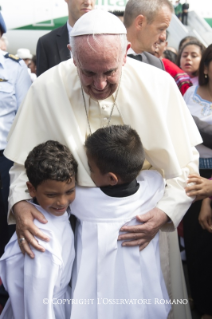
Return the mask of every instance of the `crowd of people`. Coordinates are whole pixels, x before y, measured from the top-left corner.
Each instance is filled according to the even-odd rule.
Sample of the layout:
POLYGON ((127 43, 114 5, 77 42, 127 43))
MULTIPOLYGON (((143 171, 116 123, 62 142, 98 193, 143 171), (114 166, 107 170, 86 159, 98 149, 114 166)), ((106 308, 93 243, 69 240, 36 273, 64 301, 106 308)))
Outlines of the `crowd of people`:
POLYGON ((174 5, 175 13, 178 18, 184 25, 188 25, 188 14, 189 4, 187 0, 185 0, 185 3, 181 4, 181 0, 177 0, 174 5))
MULTIPOLYGON (((212 186, 212 145, 211 141, 212 107, 212 44, 206 48, 197 38, 189 36, 181 40, 178 49, 168 46, 169 36, 167 29, 175 9, 169 0, 128 0, 123 19, 120 12, 107 12, 103 10, 94 10, 95 0, 66 0, 68 7, 68 20, 65 25, 43 36, 38 40, 36 57, 26 48, 20 48, 15 55, 8 54, 5 47, 0 49, 0 296, 0 318, 113 319, 133 318, 156 319, 192 319, 182 267, 178 241, 177 228, 180 223, 183 234, 191 295, 195 308, 203 319, 212 319, 211 291, 212 277, 210 270, 212 265, 211 250, 212 216, 211 206, 212 186), (61 303, 56 300, 67 300, 61 303)), ((6 32, 6 25, 0 12, 0 41, 6 32)), ((183 6, 183 23, 187 25, 188 1, 183 6)))

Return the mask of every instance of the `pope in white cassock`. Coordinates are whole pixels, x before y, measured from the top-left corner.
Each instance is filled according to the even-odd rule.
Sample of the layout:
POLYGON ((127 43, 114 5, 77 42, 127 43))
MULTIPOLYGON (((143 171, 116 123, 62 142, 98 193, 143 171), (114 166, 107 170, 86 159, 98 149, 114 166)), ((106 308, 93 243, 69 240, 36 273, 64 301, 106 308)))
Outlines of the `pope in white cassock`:
MULTIPOLYGON (((31 87, 18 113, 10 133, 8 144, 4 154, 15 163, 10 173, 11 181, 9 203, 16 217, 18 238, 25 238, 21 245, 21 249, 34 257, 26 241, 38 249, 42 249, 31 234, 36 235, 42 239, 47 239, 33 224, 33 217, 43 221, 42 216, 33 206, 25 201, 30 198, 26 190, 26 183, 27 179, 23 164, 30 150, 36 145, 50 139, 55 140, 68 146, 79 165, 78 184, 85 187, 96 187, 91 179, 84 146, 86 136, 100 127, 112 124, 128 124, 138 132, 144 147, 146 159, 144 169, 153 168, 159 170, 166 179, 166 184, 165 194, 154 209, 138 218, 143 224, 136 226, 129 226, 121 229, 127 233, 118 237, 122 240, 132 240, 126 242, 125 246, 132 246, 139 245, 142 250, 160 229, 161 261, 168 292, 171 299, 186 299, 187 295, 182 270, 177 239, 175 230, 192 201, 185 193, 184 188, 186 184, 188 173, 198 173, 198 154, 194 146, 201 143, 201 138, 174 81, 167 73, 149 65, 127 58, 126 53, 130 46, 126 39, 126 29, 117 17, 103 11, 94 10, 80 17, 72 31, 71 43, 73 58, 54 67, 39 77, 31 87)), ((183 319, 191 318, 190 314, 189 305, 178 304, 174 306, 168 318, 183 319)), ((8 218, 11 224, 14 220, 14 215, 10 213, 8 218)))

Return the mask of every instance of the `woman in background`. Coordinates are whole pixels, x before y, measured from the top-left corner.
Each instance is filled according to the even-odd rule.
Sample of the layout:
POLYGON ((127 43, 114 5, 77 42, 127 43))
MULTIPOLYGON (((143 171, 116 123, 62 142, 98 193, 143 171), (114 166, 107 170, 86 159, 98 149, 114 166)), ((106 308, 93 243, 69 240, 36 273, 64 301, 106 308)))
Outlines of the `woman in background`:
POLYGON ((197 41, 191 41, 186 43, 185 43, 180 52, 178 56, 178 65, 182 70, 188 74, 190 78, 193 85, 198 85, 198 75, 199 67, 203 52, 204 52, 205 48, 201 42, 197 41))
MULTIPOLYGON (((195 308, 203 315, 202 319, 212 319, 212 304, 211 300, 212 274, 212 234, 210 231, 206 231, 205 223, 203 220, 207 218, 206 212, 210 210, 210 208, 207 201, 206 205, 200 201, 196 201, 189 209, 184 218, 184 236, 187 260, 187 264, 192 297, 194 300, 195 308)), ((189 88, 184 96, 184 98, 192 115, 209 124, 212 124, 212 43, 204 52, 200 63, 199 72, 199 85, 189 88)), ((197 146, 197 148, 200 154, 200 161, 199 166, 201 177, 210 178, 212 174, 212 149, 201 144, 197 146)))

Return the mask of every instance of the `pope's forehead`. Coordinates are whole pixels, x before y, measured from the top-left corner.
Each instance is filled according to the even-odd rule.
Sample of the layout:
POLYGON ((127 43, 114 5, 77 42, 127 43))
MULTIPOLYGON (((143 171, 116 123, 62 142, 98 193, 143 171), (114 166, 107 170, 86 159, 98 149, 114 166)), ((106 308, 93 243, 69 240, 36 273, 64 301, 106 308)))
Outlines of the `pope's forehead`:
POLYGON ((105 35, 100 34, 102 35, 87 35, 75 37, 75 46, 78 47, 82 47, 82 46, 87 48, 88 47, 91 49, 99 50, 102 46, 107 47, 112 47, 114 50, 117 49, 121 48, 121 43, 120 36, 118 35, 113 35, 109 34, 105 35))
POLYGON ((80 68, 85 70, 90 71, 97 73, 106 72, 110 70, 114 70, 120 67, 120 60, 117 56, 108 54, 100 55, 98 57, 86 55, 87 54, 83 54, 77 56, 78 63, 77 63, 80 68))
POLYGON ((120 40, 119 42, 119 37, 117 40, 117 36, 113 36, 111 35, 109 36, 97 36, 93 37, 91 36, 87 36, 77 37, 75 43, 77 54, 78 61, 82 63, 86 62, 86 65, 88 61, 89 63, 90 64, 102 64, 103 62, 108 63, 112 63, 116 61, 119 61, 122 55, 121 44, 120 40))

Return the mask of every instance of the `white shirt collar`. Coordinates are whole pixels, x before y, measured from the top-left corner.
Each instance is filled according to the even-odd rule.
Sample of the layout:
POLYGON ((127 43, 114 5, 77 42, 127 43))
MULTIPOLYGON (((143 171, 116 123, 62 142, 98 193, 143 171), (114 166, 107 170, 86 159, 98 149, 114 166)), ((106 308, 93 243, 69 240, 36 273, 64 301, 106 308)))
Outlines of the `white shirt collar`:
POLYGON ((127 54, 131 54, 136 55, 136 54, 132 48, 130 47, 128 51, 127 50, 127 54))
POLYGON ((71 26, 70 25, 68 21, 67 20, 67 25, 68 33, 70 34, 71 31, 73 27, 71 26))
POLYGON ((143 53, 137 53, 139 54, 135 53, 135 52, 131 47, 130 48, 127 52, 127 54, 140 55, 143 53))
MULTIPOLYGON (((67 28, 69 36, 69 44, 70 42, 70 35, 72 28, 72 27, 67 20, 67 28)), ((70 51, 70 58, 72 58, 72 54, 70 51)))

